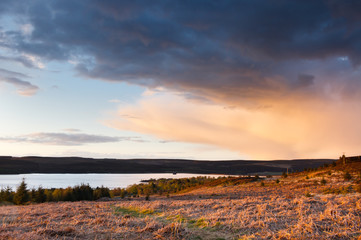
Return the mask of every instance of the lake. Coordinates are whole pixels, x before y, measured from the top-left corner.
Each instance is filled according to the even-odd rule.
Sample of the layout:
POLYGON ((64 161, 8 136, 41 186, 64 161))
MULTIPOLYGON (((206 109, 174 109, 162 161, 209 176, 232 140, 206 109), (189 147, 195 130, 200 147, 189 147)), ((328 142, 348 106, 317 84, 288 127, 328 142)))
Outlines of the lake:
POLYGON ((69 186, 73 187, 74 186, 79 185, 83 183, 88 184, 94 188, 98 187, 103 186, 107 187, 111 189, 118 187, 124 188, 130 185, 134 184, 138 184, 142 180, 165 178, 185 178, 201 176, 217 177, 222 175, 193 174, 179 173, 175 175, 169 173, 152 174, 29 174, 7 175, 0 175, 0 188, 4 188, 8 186, 15 190, 20 183, 23 177, 27 183, 28 189, 35 188, 41 186, 44 188, 65 188, 69 186))

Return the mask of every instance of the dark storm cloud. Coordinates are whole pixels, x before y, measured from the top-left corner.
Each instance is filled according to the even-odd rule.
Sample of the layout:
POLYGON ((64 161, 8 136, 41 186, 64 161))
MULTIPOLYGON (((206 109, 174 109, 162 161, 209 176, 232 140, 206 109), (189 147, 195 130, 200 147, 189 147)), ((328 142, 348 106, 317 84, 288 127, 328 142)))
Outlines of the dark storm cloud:
POLYGON ((88 134, 78 133, 32 133, 32 134, 10 137, 0 137, 0 141, 11 142, 17 142, 47 144, 53 145, 74 146, 98 143, 105 143, 125 141, 140 142, 144 142, 146 141, 138 137, 114 137, 99 135, 88 134))
POLYGON ((59 0, 55 1, 36 0, 9 7, 6 11, 31 24, 34 28, 30 37, 16 32, 2 32, 3 39, 9 39, 3 45, 18 52, 37 56, 49 60, 75 60, 79 63, 75 69, 84 76, 111 81, 125 81, 152 87, 162 86, 204 97, 212 95, 219 97, 236 97, 240 95, 247 97, 268 94, 267 92, 290 91, 304 85, 311 86, 317 79, 315 73, 306 71, 313 79, 303 74, 306 61, 322 61, 329 58, 347 57, 356 69, 361 62, 361 19, 358 14, 361 10, 361 5, 356 1, 290 1, 282 0, 260 1, 100 1, 93 0, 81 1, 59 0), (289 68, 296 70, 291 73, 285 69, 289 68))
POLYGON ((312 75, 302 74, 301 73, 298 77, 296 85, 300 87, 306 87, 311 85, 315 82, 313 82, 315 77, 312 75))

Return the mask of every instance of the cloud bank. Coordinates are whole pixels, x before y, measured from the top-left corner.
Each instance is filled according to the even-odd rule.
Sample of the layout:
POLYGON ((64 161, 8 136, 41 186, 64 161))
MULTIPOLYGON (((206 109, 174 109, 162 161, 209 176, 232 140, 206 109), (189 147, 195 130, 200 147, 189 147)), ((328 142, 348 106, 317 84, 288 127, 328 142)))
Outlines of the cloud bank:
POLYGON ((335 103, 331 105, 323 102, 283 103, 278 103, 276 108, 251 109, 245 108, 228 108, 211 104, 203 104, 187 101, 182 96, 166 93, 162 93, 147 97, 134 104, 122 105, 117 112, 117 117, 110 118, 105 122, 108 126, 119 129, 140 132, 154 135, 162 139, 207 144, 217 146, 237 152, 249 159, 278 159, 301 158, 336 158, 345 151, 349 155, 359 155, 359 150, 361 126, 358 122, 361 116, 361 110, 357 101, 350 101, 346 104, 335 103), (298 107, 292 108, 293 104, 298 107))
POLYGON ((10 142, 27 143, 32 143, 53 145, 72 146, 78 146, 88 144, 109 143, 113 142, 128 141, 143 142, 142 138, 134 137, 112 137, 108 136, 87 134, 77 133, 33 133, 30 134, 12 137, 1 137, 0 141, 10 142))
POLYGON ((165 87, 217 102, 256 102, 286 94, 298 95, 302 93, 318 96, 325 92, 325 81, 338 87, 344 84, 355 84, 350 78, 358 71, 361 60, 361 25, 358 13, 361 7, 357 1, 338 2, 334 1, 202 1, 151 1, 101 1, 91 0, 78 2, 70 1, 50 1, 41 0, 24 3, 13 1, 0 7, 6 13, 13 14, 28 27, 33 30, 24 34, 22 29, 1 32, 1 46, 22 54, 38 57, 45 60, 76 61, 76 70, 83 76, 111 81, 124 81, 151 87, 165 87), (341 72, 346 74, 330 81, 322 78, 328 74, 332 76, 341 72), (312 80, 306 79, 301 76, 311 76, 312 80))

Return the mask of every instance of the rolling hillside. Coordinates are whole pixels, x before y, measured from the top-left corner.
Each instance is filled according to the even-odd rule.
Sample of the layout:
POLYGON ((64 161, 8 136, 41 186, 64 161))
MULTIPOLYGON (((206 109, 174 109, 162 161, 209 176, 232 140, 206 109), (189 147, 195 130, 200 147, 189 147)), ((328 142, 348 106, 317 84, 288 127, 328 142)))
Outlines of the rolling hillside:
POLYGON ((269 172, 276 173, 281 173, 285 171, 299 171, 308 168, 312 168, 331 163, 335 160, 329 159, 310 159, 288 160, 260 161, 241 160, 225 161, 205 161, 174 159, 126 159, 122 160, 118 159, 97 159, 73 157, 18 157, 4 156, 0 158, 0 174, 42 173, 173 173, 171 172, 184 173, 215 174, 235 174, 239 175, 253 173, 265 173, 269 172))

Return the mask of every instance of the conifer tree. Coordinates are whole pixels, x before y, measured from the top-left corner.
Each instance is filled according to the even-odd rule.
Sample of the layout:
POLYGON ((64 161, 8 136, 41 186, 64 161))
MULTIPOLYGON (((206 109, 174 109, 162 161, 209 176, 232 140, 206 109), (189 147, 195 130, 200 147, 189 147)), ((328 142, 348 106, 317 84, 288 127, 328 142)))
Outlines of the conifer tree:
POLYGON ((45 202, 47 197, 45 193, 45 190, 40 186, 39 186, 35 193, 35 196, 34 201, 38 203, 40 203, 45 202))
POLYGON ((14 203, 18 205, 20 205, 24 204, 29 201, 29 194, 27 188, 27 183, 26 185, 25 180, 23 177, 22 181, 17 189, 15 194, 14 197, 14 203))

